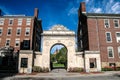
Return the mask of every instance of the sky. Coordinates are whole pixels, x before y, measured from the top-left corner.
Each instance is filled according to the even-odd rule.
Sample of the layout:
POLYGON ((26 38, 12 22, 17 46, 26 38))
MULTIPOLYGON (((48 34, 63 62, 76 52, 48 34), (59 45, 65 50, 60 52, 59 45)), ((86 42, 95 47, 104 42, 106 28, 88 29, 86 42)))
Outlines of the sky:
POLYGON ((50 53, 52 54, 57 50, 59 50, 65 46, 61 45, 55 44, 57 45, 55 45, 51 48, 50 53))
POLYGON ((49 30, 53 25, 60 24, 66 27, 70 30, 77 32, 78 15, 78 9, 81 1, 86 3, 86 8, 87 12, 92 13, 109 13, 120 14, 120 0, 0 0, 0 9, 2 10, 3 14, 10 15, 18 15, 22 14, 28 16, 33 16, 34 14, 34 8, 38 8, 39 10, 39 19, 43 20, 42 21, 42 26, 43 30, 49 30))

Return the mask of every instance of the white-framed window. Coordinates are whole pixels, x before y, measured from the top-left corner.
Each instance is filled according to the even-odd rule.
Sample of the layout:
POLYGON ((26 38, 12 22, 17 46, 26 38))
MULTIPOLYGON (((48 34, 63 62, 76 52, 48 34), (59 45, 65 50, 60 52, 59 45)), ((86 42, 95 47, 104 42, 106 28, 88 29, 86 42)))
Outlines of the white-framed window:
POLYGON ((4 21, 5 19, 4 18, 0 18, 0 25, 4 25, 4 21))
POLYGON ((21 28, 17 28, 16 34, 18 37, 21 33, 21 28))
POLYGON ((119 20, 118 19, 114 19, 114 26, 115 28, 119 28, 120 27, 119 24, 119 20))
POLYGON ((25 36, 29 36, 30 34, 30 28, 26 28, 25 32, 25 36))
POLYGON ((110 28, 109 19, 104 19, 104 24, 105 28, 110 28))
POLYGON ((8 28, 7 34, 9 37, 12 33, 12 28, 8 28))
POLYGON ((0 28, 0 37, 2 34, 3 30, 4 29, 0 28))
POLYGON ((18 25, 22 25, 22 18, 18 18, 18 25))
POLYGON ((19 47, 20 45, 20 39, 16 39, 15 42, 15 47, 19 47))
POLYGON ((118 55, 120 59, 120 45, 118 48, 118 55))
POLYGON ((112 42, 112 39, 111 32, 106 32, 106 41, 108 42, 112 42))
POLYGON ((26 25, 30 25, 31 23, 31 18, 27 18, 26 21, 26 25))
POLYGON ((10 46, 10 39, 6 39, 6 43, 5 46, 10 46))
POLYGON ((29 47, 29 40, 24 40, 24 47, 27 48, 29 47))
POLYGON ((113 47, 109 46, 111 47, 107 47, 108 55, 109 58, 113 58, 114 56, 114 54, 113 47))
POLYGON ((12 18, 10 18, 9 21, 9 25, 13 25, 13 23, 14 19, 12 18))
POLYGON ((116 38, 118 44, 120 41, 120 32, 116 32, 116 38))

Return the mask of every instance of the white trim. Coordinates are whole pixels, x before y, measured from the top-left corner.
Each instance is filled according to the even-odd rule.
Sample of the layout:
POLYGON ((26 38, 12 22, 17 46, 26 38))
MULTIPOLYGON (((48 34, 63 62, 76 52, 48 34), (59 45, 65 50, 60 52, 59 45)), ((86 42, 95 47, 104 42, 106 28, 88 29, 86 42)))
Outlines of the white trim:
POLYGON ((14 22, 14 18, 9 18, 9 22, 8 25, 11 26, 12 26, 14 22), (10 24, 10 20, 12 20, 12 24, 10 24))
POLYGON ((112 37, 111 32, 105 32, 106 38, 106 42, 108 43, 112 43, 112 37), (107 41, 107 33, 110 33, 110 37, 111 41, 107 41))
POLYGON ((23 22, 23 18, 18 18, 18 26, 21 26, 23 22))
POLYGON ((114 50, 112 46, 108 46, 107 48, 108 58, 114 58, 114 50), (109 49, 112 49, 112 53, 113 57, 109 57, 109 49))
POLYGON ((26 28, 25 29, 25 36, 30 36, 30 28, 28 27, 26 28), (26 33, 28 28, 29 30, 29 34, 27 35, 26 33))
POLYGON ((113 21, 114 25, 114 28, 120 28, 119 22, 119 19, 114 19, 113 21), (118 22, 118 27, 115 27, 115 20, 117 20, 118 22))
POLYGON ((4 18, 0 18, 0 25, 4 25, 4 21, 5 19, 4 18))
POLYGON ((120 59, 120 46, 118 46, 118 56, 120 59))
POLYGON ((21 34, 21 27, 18 27, 16 31, 16 36, 20 36, 21 34), (19 28, 20 30, 20 34, 18 35, 17 33, 19 28))
POLYGON ((0 26, 1 32, 0 36, 1 36, 3 32, 3 28, 1 27, 0 26))
MULTIPOLYGON (((10 41, 10 40, 12 39, 8 38, 7 37, 6 41, 7 42, 8 39, 10 41)), ((9 43, 9 45, 6 45, 6 43, 5 44, 5 46, 10 46, 10 42, 9 43)))
POLYGON ((119 43, 120 43, 120 37, 118 41, 117 34, 118 33, 120 33, 120 32, 116 32, 115 37, 116 35, 116 42, 119 43))
POLYGON ((21 39, 17 38, 15 40, 15 47, 19 47, 20 45, 20 40, 21 39), (16 41, 18 41, 18 46, 16 46, 16 41))
POLYGON ((29 26, 31 25, 31 20, 33 19, 29 18, 26 18, 26 25, 29 26))
POLYGON ((12 34, 12 28, 10 27, 8 27, 7 32, 7 36, 11 36, 12 34), (8 34, 8 30, 10 29, 11 30, 11 34, 8 34))
POLYGON ((110 28, 110 24, 109 19, 104 19, 104 27, 107 28, 105 24, 105 20, 108 20, 108 28, 110 28))

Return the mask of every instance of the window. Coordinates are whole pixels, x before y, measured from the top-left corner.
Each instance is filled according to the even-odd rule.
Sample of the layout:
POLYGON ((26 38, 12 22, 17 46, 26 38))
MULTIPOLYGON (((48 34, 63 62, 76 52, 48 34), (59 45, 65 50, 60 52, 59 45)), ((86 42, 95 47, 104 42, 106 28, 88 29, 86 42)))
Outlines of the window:
POLYGON ((5 46, 6 44, 6 46, 10 46, 10 39, 7 39, 6 42, 5 46))
POLYGON ((17 36, 21 34, 21 28, 17 28, 16 36, 17 34, 17 36))
POLYGON ((22 25, 22 18, 19 18, 18 21, 18 25, 22 25))
POLYGON ((106 32, 106 38, 107 42, 112 42, 111 32, 110 34, 110 32, 106 32))
POLYGON ((117 31, 116 36, 117 43, 120 42, 120 32, 118 32, 117 31))
POLYGON ((24 47, 27 48, 29 47, 29 40, 24 40, 24 47))
POLYGON ((9 25, 13 25, 13 19, 9 19, 9 25))
POLYGON ((25 36, 29 36, 30 34, 30 28, 26 28, 25 35, 25 36))
POLYGON ((30 25, 31 23, 31 18, 27 18, 26 21, 26 25, 30 25))
POLYGON ((112 58, 113 56, 114 58, 113 53, 114 55, 113 51, 113 47, 109 47, 107 48, 108 52, 108 57, 112 58))
POLYGON ((114 26, 115 28, 119 28, 119 20, 115 19, 114 22, 114 26))
POLYGON ((7 35, 11 35, 12 31, 11 27, 10 29, 9 27, 8 30, 7 35))
POLYGON ((114 67, 117 65, 114 63, 109 63, 109 66, 114 67))
POLYGON ((110 27, 109 22, 109 21, 110 20, 106 19, 105 18, 104 23, 105 28, 109 28, 110 27))
POLYGON ((28 58, 21 58, 21 67, 23 68, 27 68, 28 64, 28 58))
POLYGON ((90 68, 96 68, 97 66, 96 62, 96 58, 90 58, 89 60, 90 64, 90 68))
POLYGON ((0 25, 4 25, 4 18, 0 18, 0 25))
POLYGON ((118 48, 118 55, 120 58, 120 45, 118 48))
POLYGON ((0 37, 2 34, 2 28, 0 28, 0 37))
POLYGON ((19 47, 20 41, 19 39, 16 39, 15 44, 16 47, 19 47))

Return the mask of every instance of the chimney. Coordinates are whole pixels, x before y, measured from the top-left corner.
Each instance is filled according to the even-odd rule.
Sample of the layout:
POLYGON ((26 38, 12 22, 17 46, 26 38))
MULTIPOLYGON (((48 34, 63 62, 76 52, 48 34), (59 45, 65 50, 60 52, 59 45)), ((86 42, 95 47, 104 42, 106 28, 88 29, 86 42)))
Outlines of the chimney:
POLYGON ((85 2, 81 2, 80 5, 81 14, 82 13, 86 13, 86 9, 85 2))
POLYGON ((35 8, 34 11, 34 17, 38 18, 38 12, 39 14, 38 8, 35 8))

